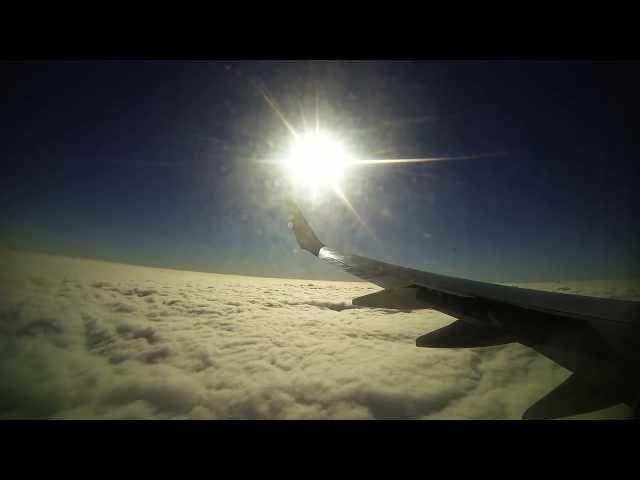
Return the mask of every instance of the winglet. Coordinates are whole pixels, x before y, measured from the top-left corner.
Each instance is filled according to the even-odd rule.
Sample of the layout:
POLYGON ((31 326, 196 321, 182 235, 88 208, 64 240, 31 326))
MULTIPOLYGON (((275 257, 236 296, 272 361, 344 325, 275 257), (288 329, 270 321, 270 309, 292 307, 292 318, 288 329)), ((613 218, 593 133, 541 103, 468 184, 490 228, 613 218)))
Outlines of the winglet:
POLYGON ((289 211, 290 227, 294 232, 298 243, 301 248, 308 251, 314 255, 318 256, 320 249, 325 246, 318 239, 301 212, 299 208, 293 200, 289 199, 287 201, 289 211))

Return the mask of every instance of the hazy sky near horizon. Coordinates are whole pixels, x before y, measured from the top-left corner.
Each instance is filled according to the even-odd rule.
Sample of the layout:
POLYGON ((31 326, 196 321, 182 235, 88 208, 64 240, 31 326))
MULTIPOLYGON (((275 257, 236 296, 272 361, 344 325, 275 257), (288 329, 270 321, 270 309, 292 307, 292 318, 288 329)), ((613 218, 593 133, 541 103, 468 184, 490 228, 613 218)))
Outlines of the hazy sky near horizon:
POLYGON ((268 90, 297 130, 314 121, 317 106, 321 124, 363 155, 379 158, 498 155, 420 165, 361 167, 344 181, 344 191, 370 230, 364 229, 340 200, 330 193, 313 198, 297 193, 302 208, 324 242, 336 248, 398 264, 462 277, 499 281, 640 277, 637 212, 638 198, 638 63, 498 61, 291 62, 273 61, 68 61, 64 62, 3 62, 0 148, 4 166, 0 182, 0 245, 123 262, 211 272, 335 279, 351 278, 297 250, 294 237, 288 230, 283 200, 288 190, 280 171, 258 161, 275 155, 290 142, 290 134, 262 97, 259 88, 268 90))

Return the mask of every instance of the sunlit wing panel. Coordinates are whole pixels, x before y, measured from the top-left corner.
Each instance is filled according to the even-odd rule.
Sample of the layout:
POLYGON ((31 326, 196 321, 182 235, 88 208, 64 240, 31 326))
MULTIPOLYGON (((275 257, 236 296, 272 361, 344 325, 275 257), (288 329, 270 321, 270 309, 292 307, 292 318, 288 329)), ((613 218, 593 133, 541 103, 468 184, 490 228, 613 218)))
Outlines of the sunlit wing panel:
POLYGON ((488 299, 549 313, 562 314, 585 320, 596 319, 620 322, 640 321, 640 302, 627 301, 529 289, 475 281, 421 271, 386 263, 354 255, 345 254, 327 247, 322 247, 317 254, 319 258, 340 267, 347 272, 386 289, 415 285, 455 295, 488 299))

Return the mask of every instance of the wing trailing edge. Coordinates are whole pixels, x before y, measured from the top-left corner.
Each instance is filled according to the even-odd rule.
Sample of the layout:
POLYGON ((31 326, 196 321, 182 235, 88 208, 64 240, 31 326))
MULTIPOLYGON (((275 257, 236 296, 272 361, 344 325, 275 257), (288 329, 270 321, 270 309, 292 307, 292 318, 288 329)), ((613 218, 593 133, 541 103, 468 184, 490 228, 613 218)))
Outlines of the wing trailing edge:
POLYGON ((428 309, 433 308, 430 304, 419 298, 417 289, 413 287, 404 287, 406 288, 386 289, 356 298, 352 300, 353 305, 374 308, 379 308, 405 310, 428 309))
POLYGON ((416 339, 416 347, 445 348, 466 348, 483 347, 501 345, 516 342, 516 338, 504 332, 498 328, 486 326, 478 326, 463 320, 458 320, 446 326, 428 333, 416 339))

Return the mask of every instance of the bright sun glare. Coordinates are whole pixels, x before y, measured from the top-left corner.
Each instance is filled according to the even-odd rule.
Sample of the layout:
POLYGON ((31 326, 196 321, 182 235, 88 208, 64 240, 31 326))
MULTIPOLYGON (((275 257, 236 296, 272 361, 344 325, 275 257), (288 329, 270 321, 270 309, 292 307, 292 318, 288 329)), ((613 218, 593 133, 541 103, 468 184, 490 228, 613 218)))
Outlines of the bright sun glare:
POLYGON ((297 135, 288 154, 284 160, 284 164, 288 175, 294 184, 313 190, 325 187, 337 189, 352 159, 344 146, 330 135, 324 132, 314 132, 297 135))

